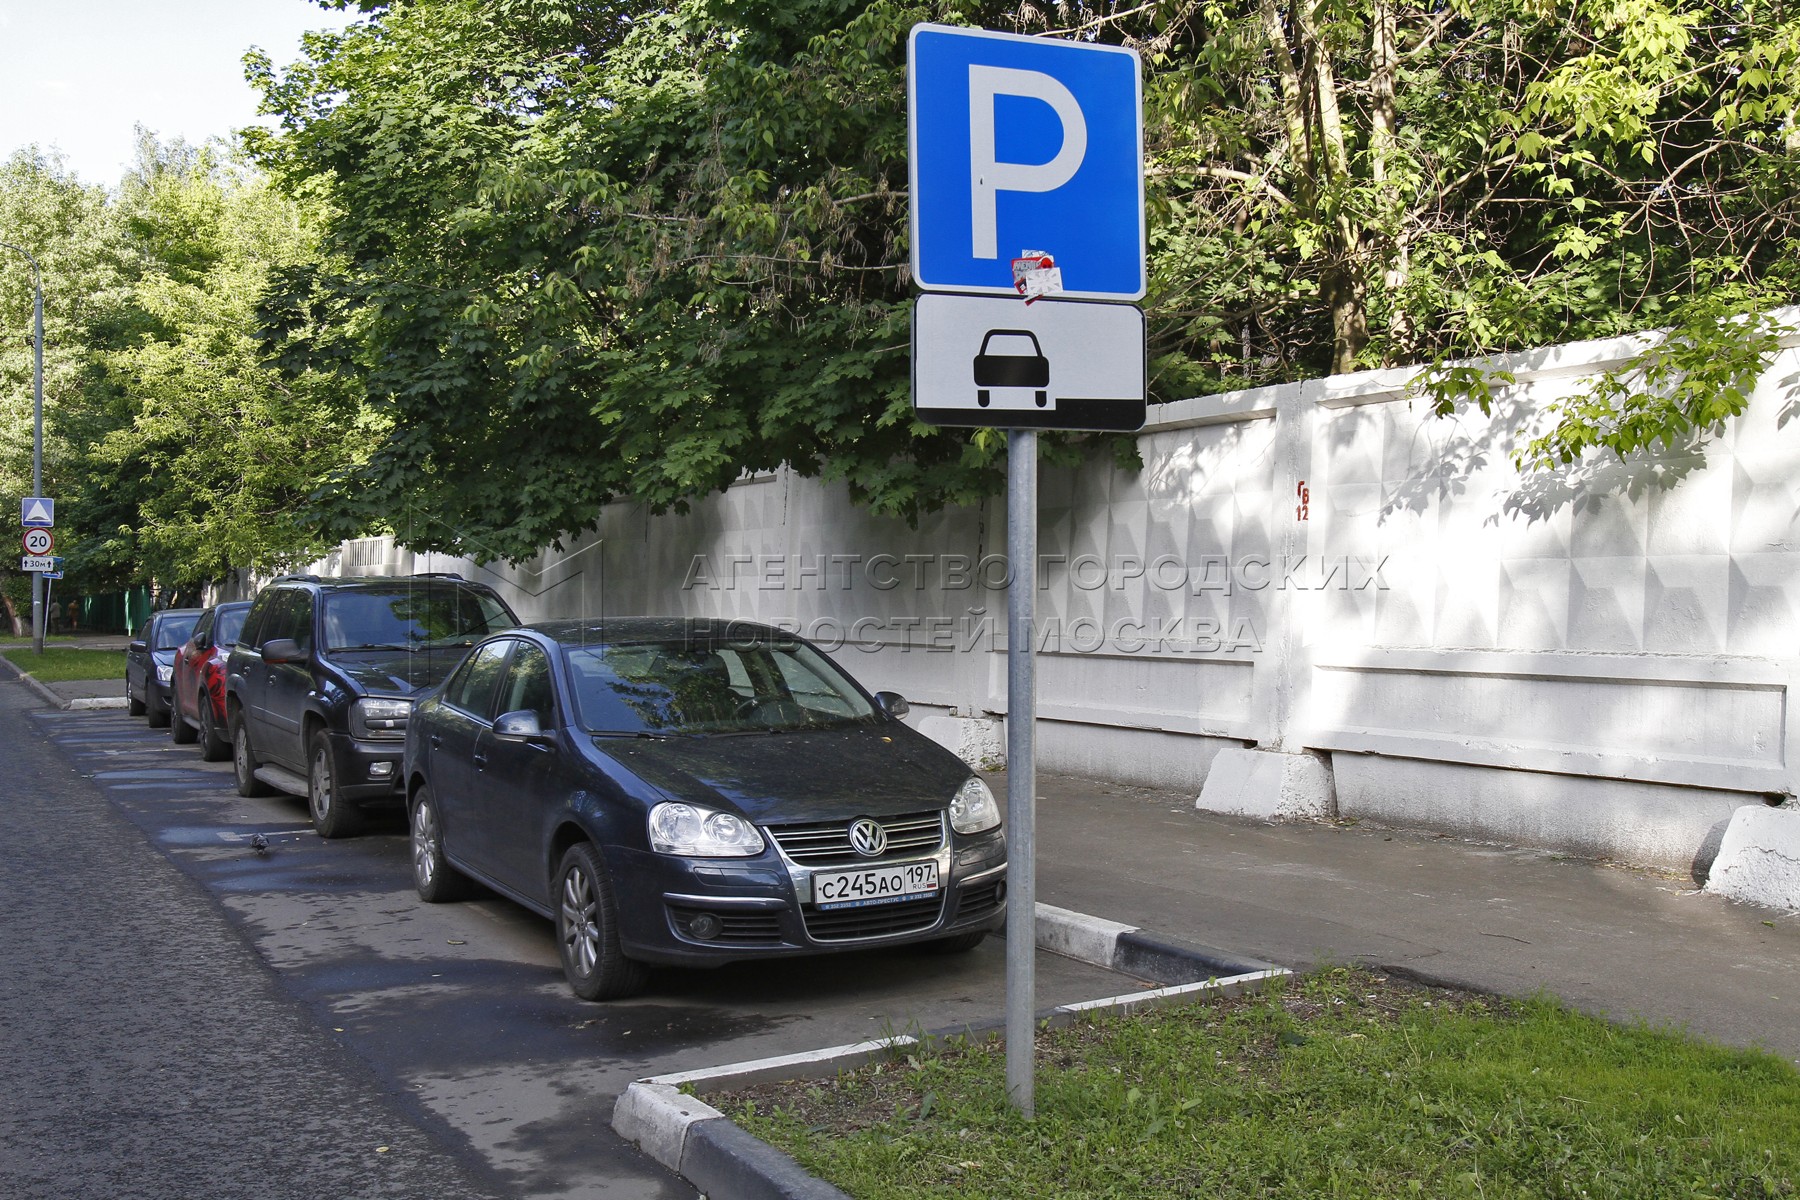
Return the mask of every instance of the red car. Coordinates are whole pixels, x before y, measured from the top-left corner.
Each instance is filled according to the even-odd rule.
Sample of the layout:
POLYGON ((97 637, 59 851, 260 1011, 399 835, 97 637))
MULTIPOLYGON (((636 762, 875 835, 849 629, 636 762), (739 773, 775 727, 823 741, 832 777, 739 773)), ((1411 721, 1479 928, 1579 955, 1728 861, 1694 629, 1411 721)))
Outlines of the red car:
POLYGON ((230 757, 231 744, 226 732, 224 660, 238 637, 251 601, 219 603, 206 611, 196 624, 192 634, 175 656, 171 683, 170 732, 172 741, 181 745, 199 741, 205 761, 221 761, 230 757))

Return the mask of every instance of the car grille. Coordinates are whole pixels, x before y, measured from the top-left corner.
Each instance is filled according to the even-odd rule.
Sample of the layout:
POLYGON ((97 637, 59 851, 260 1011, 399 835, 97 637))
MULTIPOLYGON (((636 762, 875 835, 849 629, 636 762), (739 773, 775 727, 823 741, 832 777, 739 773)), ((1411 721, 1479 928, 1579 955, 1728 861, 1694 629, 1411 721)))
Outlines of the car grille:
POLYGON ((795 862, 806 864, 866 863, 917 857, 931 853, 944 844, 943 813, 933 811, 877 819, 887 833, 887 847, 883 854, 873 859, 860 857, 852 848, 849 834, 850 820, 769 826, 768 831, 785 854, 795 862))
POLYGON ((838 910, 819 910, 809 905, 803 908, 803 916, 808 934, 816 941, 824 942, 856 940, 904 934, 929 928, 937 921, 942 908, 942 897, 934 895, 918 900, 838 910))
POLYGON ((1001 878, 962 891, 956 919, 960 921, 977 919, 991 914, 1003 904, 1005 879, 1001 878))
POLYGON ((698 941, 705 940, 707 944, 756 945, 781 942, 780 918, 777 912, 716 910, 670 906, 670 914, 680 935, 698 941), (722 928, 718 935, 710 939, 695 938, 691 929, 693 919, 708 911, 720 920, 722 928))

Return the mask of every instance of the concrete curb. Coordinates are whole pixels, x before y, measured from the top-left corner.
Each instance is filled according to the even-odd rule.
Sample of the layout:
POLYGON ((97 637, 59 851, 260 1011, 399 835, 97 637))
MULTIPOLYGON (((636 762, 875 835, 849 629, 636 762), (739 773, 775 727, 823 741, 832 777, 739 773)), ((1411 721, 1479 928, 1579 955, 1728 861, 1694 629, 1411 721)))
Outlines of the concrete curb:
MULTIPOLYGON (((806 1172, 789 1156, 743 1131, 716 1109, 681 1089, 717 1091, 777 1080, 828 1078, 917 1044, 921 1038, 902 1036, 641 1079, 632 1083, 615 1103, 614 1131, 697 1188, 709 1200, 850 1200, 842 1191, 806 1172)), ((1156 989, 1052 1008, 1038 1014, 1041 1021, 1057 1028, 1091 1012, 1123 1012, 1179 1002, 1202 994, 1233 996, 1260 989, 1271 978, 1290 973, 1280 967, 1220 951, 1152 938, 1136 928, 1039 903, 1035 933, 1038 947, 1095 965, 1166 984, 1156 989)), ((982 1026, 943 1031, 926 1037, 982 1032, 997 1036, 1002 1024, 998 1018, 982 1026)))

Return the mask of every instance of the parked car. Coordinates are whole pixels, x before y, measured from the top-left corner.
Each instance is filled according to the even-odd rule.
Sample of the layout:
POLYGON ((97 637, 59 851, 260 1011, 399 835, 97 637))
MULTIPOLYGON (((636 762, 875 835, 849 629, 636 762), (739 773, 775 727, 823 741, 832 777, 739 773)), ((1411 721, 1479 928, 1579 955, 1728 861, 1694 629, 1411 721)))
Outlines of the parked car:
POLYGON ((360 833, 366 806, 400 805, 405 797, 401 764, 405 733, 416 693, 441 681, 481 637, 518 624, 515 615, 492 589, 448 574, 363 579, 287 576, 272 582, 256 599, 226 662, 226 718, 237 791, 247 797, 275 789, 306 797, 314 829, 325 838, 360 833))
POLYGON ((894 692, 872 696, 807 641, 763 625, 635 617, 598 623, 548 622, 509 631, 480 643, 440 688, 421 700, 408 725, 405 764, 415 886, 428 903, 456 899, 475 880, 554 921, 565 975, 576 995, 589 1000, 625 996, 642 986, 649 964, 707 966, 738 960, 924 942, 969 950, 1004 921, 1006 846, 998 807, 988 787, 955 755, 901 722, 908 704, 894 692))
POLYGON ((175 656, 204 611, 196 608, 168 609, 153 613, 140 638, 131 639, 126 654, 125 681, 128 713, 133 716, 146 715, 150 727, 162 727, 170 722, 170 688, 175 656))
POLYGON ((225 656, 238 637, 252 602, 236 601, 214 605, 201 616, 188 639, 175 655, 171 686, 170 740, 178 744, 190 744, 198 740, 204 761, 223 761, 230 753, 225 706, 225 656))

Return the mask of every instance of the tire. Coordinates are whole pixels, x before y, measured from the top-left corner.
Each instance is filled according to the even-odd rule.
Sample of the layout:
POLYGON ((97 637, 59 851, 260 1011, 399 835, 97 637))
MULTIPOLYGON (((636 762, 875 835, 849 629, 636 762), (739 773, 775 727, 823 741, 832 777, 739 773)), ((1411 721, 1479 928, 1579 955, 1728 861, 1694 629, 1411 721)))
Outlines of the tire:
POLYGON ((211 697, 202 691, 199 702, 199 723, 198 735, 203 761, 212 762, 224 761, 232 756, 231 741, 218 730, 214 717, 211 697))
POLYGON ((971 951, 981 944, 988 936, 987 931, 983 930, 953 935, 922 943, 922 948, 934 953, 945 954, 959 954, 971 951))
POLYGON ((469 880, 448 863, 443 850, 442 824, 428 787, 422 786, 416 791, 409 812, 409 823, 413 878, 419 898, 426 903, 448 903, 466 898, 472 890, 469 880))
POLYGON ((231 711, 229 719, 234 780, 237 793, 244 797, 257 797, 269 794, 271 788, 253 776, 258 764, 241 711, 231 711))
POLYGON ((623 955, 618 936, 617 909, 611 884, 599 854, 591 843, 581 842, 567 849, 557 870, 554 893, 558 947, 566 979, 577 997, 590 1001, 624 998, 641 990, 648 978, 648 967, 623 955))
POLYGON ((190 724, 175 706, 175 711, 172 711, 169 726, 171 742, 180 745, 192 744, 196 741, 197 733, 194 726, 190 724))
POLYGON ((317 730, 309 741, 307 801, 314 829, 322 838, 333 839, 361 834, 364 822, 361 810, 341 797, 335 781, 335 764, 328 734, 323 730, 317 730))
POLYGON ((154 695, 146 679, 145 692, 146 698, 145 703, 147 722, 151 728, 160 728, 171 725, 171 713, 169 708, 166 704, 150 699, 154 695))
POLYGON ((132 694, 128 677, 126 683, 127 712, 131 717, 144 716, 146 712, 146 705, 142 699, 132 694))

